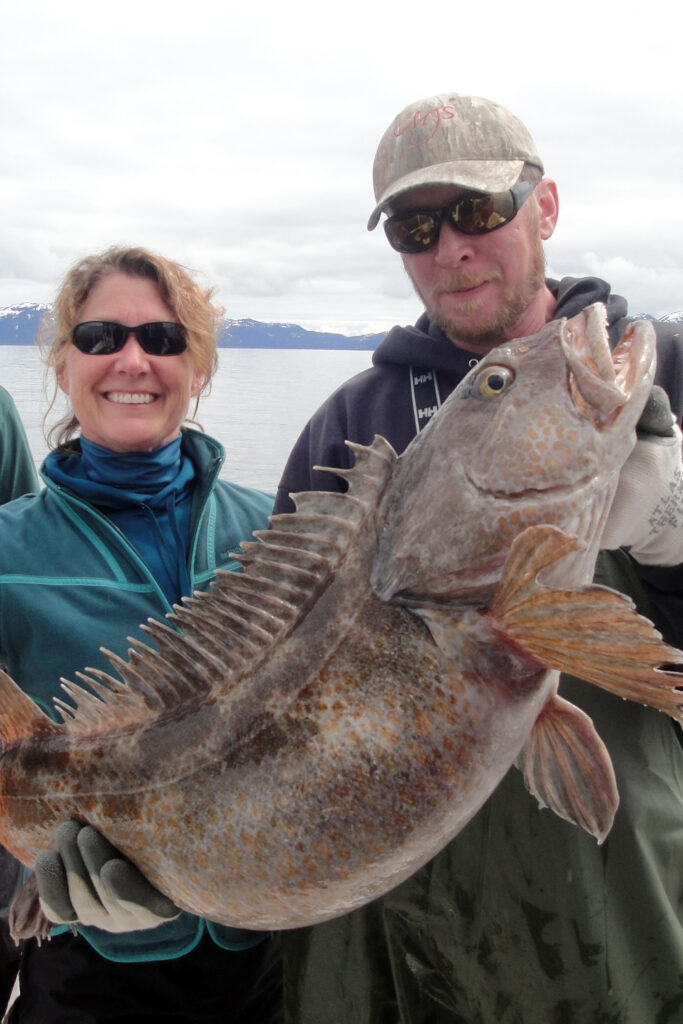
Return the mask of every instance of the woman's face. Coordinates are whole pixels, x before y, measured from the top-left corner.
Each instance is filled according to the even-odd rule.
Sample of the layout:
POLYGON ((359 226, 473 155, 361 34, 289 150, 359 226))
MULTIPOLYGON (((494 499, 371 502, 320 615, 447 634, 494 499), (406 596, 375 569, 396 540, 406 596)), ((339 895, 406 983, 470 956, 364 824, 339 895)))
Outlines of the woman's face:
MULTIPOLYGON (((202 376, 194 367, 189 349, 178 355, 151 356, 144 351, 135 336, 131 334, 120 351, 109 355, 91 355, 80 352, 72 343, 68 347, 65 361, 57 375, 58 385, 68 395, 85 439, 117 452, 150 451, 159 448, 178 436, 181 424, 185 420, 191 398, 198 394, 203 384, 202 376)), ((155 281, 115 272, 101 279, 94 287, 80 310, 78 322, 102 320, 115 322, 132 327, 149 322, 178 320, 163 301, 155 281)))

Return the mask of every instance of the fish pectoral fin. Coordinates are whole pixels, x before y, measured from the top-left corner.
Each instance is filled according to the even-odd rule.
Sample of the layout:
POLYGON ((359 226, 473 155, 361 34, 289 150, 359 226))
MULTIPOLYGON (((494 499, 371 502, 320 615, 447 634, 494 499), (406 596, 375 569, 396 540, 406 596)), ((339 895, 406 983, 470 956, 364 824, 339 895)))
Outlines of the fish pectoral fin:
POLYGON ((506 563, 502 579, 490 608, 490 623, 495 632, 541 663, 593 683, 618 696, 663 711, 683 725, 683 674, 659 668, 664 665, 683 665, 683 653, 667 645, 649 620, 638 614, 632 601, 623 595, 596 584, 571 590, 547 587, 538 581, 538 573, 579 547, 581 542, 550 526, 535 526, 527 529, 515 539, 506 563))
POLYGON ((63 733, 63 727, 49 718, 31 698, 23 692, 10 676, 0 669, 0 740, 5 747, 25 738, 42 739, 63 733))
POLYGON ((589 716, 556 694, 549 701, 539 716, 516 762, 523 775, 526 786, 542 807, 548 807, 561 817, 581 827, 602 843, 610 830, 619 801, 614 771, 608 751, 597 733, 589 716))

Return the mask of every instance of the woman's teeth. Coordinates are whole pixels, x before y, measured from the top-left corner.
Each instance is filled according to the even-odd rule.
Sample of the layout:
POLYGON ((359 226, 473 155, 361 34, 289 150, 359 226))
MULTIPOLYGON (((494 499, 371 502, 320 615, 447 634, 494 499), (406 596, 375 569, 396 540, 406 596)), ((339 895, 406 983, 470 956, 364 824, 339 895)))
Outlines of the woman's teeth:
POLYGON ((124 404, 147 404, 153 402, 155 398, 154 394, 146 393, 114 392, 109 392, 106 397, 111 401, 124 404))

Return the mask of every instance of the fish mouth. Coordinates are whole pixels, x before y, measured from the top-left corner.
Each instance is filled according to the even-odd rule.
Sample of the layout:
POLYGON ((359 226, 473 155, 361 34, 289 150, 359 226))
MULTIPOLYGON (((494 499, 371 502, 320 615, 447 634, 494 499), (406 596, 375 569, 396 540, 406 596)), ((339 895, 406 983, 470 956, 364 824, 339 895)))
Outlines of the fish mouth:
POLYGON ((464 574, 470 569, 463 569, 463 579, 453 579, 452 584, 447 590, 430 592, 426 590, 415 591, 407 589, 391 594, 391 603, 415 611, 422 609, 443 609, 454 611, 458 609, 486 607, 492 600, 499 585, 506 558, 502 555, 483 563, 479 570, 481 577, 478 582, 468 583, 464 574))
POLYGON ((516 491, 502 490, 498 491, 488 488, 483 488, 472 479, 466 469, 464 474, 468 482, 480 495, 502 501, 508 500, 513 501, 522 501, 526 499, 532 499, 536 495, 546 496, 550 494, 561 499, 565 497, 576 502, 581 500, 581 491, 583 487, 589 485, 594 478, 588 475, 569 484, 554 484, 546 488, 540 487, 530 487, 516 491))
POLYGON ((653 371, 654 349, 651 326, 645 321, 635 321, 629 324, 614 351, 610 349, 605 305, 596 302, 564 323, 559 340, 570 370, 569 385, 572 399, 579 414, 590 420, 598 427, 612 424, 622 408, 629 403, 634 393, 653 371))
MULTIPOLYGON (((639 415, 648 394, 654 370, 655 352, 653 328, 648 321, 635 321, 627 325, 621 338, 612 352, 610 347, 605 306, 596 302, 570 319, 559 321, 559 342, 566 369, 566 384, 576 415, 595 429, 597 435, 623 431, 625 438, 639 415)), ((535 496, 551 497, 559 501, 581 502, 581 494, 591 491, 595 476, 595 465, 587 453, 583 460, 574 460, 577 476, 570 479, 562 468, 557 472, 549 473, 545 482, 541 474, 531 473, 526 480, 518 479, 516 489, 490 487, 488 478, 480 476, 476 470, 464 465, 463 472, 470 485, 481 495, 501 501, 533 501, 535 496)))

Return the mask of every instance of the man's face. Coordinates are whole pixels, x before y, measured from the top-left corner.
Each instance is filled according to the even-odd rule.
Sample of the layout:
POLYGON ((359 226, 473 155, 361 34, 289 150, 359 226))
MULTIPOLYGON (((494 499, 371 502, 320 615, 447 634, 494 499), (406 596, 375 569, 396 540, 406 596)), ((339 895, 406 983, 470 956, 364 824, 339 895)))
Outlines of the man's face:
MULTIPOLYGON (((552 234, 557 218, 557 193, 553 182, 544 179, 511 222, 487 234, 467 236, 449 223, 443 223, 437 244, 423 253, 402 255, 404 266, 431 320, 452 340, 468 350, 483 353, 506 340, 535 333, 552 315, 554 303, 545 285, 545 263, 542 242, 552 234)), ((438 209, 456 200, 464 190, 450 186, 426 186, 415 189, 396 200, 390 212, 438 209)))

